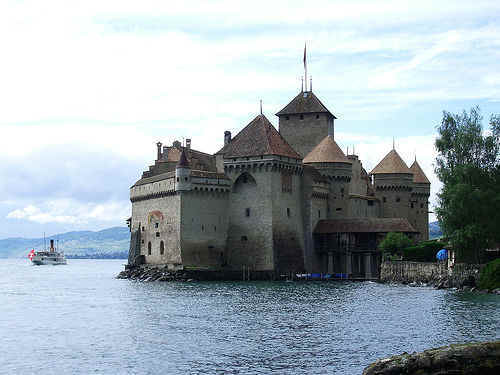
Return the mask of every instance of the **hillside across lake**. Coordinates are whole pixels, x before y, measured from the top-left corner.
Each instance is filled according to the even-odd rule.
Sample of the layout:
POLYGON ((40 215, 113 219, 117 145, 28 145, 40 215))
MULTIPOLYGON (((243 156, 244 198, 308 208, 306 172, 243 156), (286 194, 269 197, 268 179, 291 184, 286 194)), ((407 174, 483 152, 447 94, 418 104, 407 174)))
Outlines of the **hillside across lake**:
MULTIPOLYGON (((75 231, 54 235, 49 238, 58 241, 59 249, 65 252, 67 258, 122 259, 126 259, 128 256, 130 233, 128 227, 113 227, 99 231, 75 231)), ((44 239, 43 238, 14 238, 0 239, 0 258, 22 258, 26 256, 31 249, 40 250, 44 247, 44 239)), ((429 236, 431 239, 440 237, 442 234, 438 221, 429 223, 429 236)), ((48 243, 49 236, 45 241, 48 243)))

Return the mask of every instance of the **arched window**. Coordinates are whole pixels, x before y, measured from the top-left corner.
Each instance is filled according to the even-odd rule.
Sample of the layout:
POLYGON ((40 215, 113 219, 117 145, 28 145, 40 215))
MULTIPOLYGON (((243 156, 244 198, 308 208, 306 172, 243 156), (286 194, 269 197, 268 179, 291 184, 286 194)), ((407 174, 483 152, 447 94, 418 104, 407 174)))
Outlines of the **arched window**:
POLYGON ((148 242, 148 255, 151 255, 151 242, 148 242))
POLYGON ((162 240, 160 243, 160 255, 164 255, 164 243, 162 240))

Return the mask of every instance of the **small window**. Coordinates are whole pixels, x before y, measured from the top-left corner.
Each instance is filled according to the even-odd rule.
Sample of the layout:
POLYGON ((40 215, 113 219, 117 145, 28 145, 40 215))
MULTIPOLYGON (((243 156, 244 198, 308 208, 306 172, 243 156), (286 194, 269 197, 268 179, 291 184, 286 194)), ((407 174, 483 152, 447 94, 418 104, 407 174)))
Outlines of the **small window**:
POLYGON ((201 225, 201 230, 204 231, 204 225, 201 225))
POLYGON ((343 209, 341 208, 336 208, 336 211, 341 211, 343 209))
POLYGON ((183 178, 186 180, 184 181, 188 181, 188 177, 183 178))
POLYGON ((367 202, 368 206, 373 206, 374 204, 372 200, 368 200, 367 202))
POLYGON ((300 120, 303 120, 304 119, 304 115, 302 113, 300 116, 300 120))
POLYGON ((151 255, 151 242, 148 242, 148 255, 151 255))
POLYGON ((162 240, 160 243, 160 255, 164 255, 164 243, 162 240))
POLYGON ((414 208, 414 203, 411 203, 411 208, 414 208))
POLYGON ((318 210, 318 218, 321 218, 321 210, 318 210))
POLYGON ((214 227, 214 232, 218 231, 217 230, 217 227, 215 225, 214 227))
POLYGON ((396 197, 396 202, 400 202, 400 197, 396 197))
POLYGON ((289 120, 289 116, 285 116, 285 120, 289 120))
POLYGON ((246 217, 250 217, 250 208, 246 208, 245 211, 245 215, 246 217))
POLYGON ((159 227, 159 223, 155 223, 155 228, 158 228, 159 227))
POLYGON ((141 243, 144 244, 146 242, 143 240, 141 240, 141 243))
POLYGON ((160 237, 160 232, 156 232, 156 237, 160 237))
POLYGON ((248 240, 247 236, 241 236, 241 241, 247 241, 248 240))
POLYGON ((319 114, 316 114, 316 119, 319 119, 319 114))
POLYGON ((383 201, 385 204, 386 200, 386 197, 383 197, 383 201))
POLYGON ((290 217, 290 208, 287 208, 287 217, 290 217))
POLYGON ((422 202, 420 205, 420 208, 423 208, 424 206, 422 202))
POLYGON ((143 225, 142 227, 142 231, 145 231, 145 227, 143 225))

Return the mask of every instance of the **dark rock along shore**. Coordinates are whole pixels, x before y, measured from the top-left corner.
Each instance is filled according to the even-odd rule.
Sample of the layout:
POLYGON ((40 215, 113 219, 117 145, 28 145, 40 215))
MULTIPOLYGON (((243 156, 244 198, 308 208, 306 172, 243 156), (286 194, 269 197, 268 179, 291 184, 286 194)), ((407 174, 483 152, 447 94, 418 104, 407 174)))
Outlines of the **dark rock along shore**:
POLYGON ((500 374, 500 341, 492 342, 453 345, 432 349, 419 353, 408 354, 406 353, 388 358, 379 360, 370 365, 363 371, 363 375, 396 375, 400 374, 411 375, 438 375, 457 374, 472 375, 478 374, 485 375, 495 375, 500 374))

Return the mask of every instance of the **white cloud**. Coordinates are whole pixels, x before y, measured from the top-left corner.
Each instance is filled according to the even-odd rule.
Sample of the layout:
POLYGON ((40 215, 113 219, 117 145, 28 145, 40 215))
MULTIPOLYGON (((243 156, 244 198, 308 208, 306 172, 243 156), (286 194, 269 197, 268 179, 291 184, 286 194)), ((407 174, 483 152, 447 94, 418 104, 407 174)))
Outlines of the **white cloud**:
POLYGON ((41 207, 30 205, 12 211, 7 214, 7 219, 16 219, 25 220, 42 224, 51 223, 60 223, 69 225, 82 224, 87 224, 90 222, 96 222, 119 223, 123 225, 125 219, 129 216, 130 210, 129 206, 127 202, 107 202, 102 204, 88 203, 83 203, 70 199, 53 200, 46 203, 41 203, 41 207))
POLYGON ((215 153, 222 145, 222 133, 227 129, 235 134, 257 114, 259 99, 263 99, 265 112, 274 124, 273 115, 297 93, 302 72, 301 57, 304 39, 308 42, 309 71, 314 77, 314 89, 324 102, 340 119, 337 138, 342 147, 353 144, 368 170, 390 149, 392 133, 398 135, 397 148, 407 162, 411 162, 415 148, 420 163, 433 184, 433 202, 439 184, 432 171, 434 126, 449 103, 460 103, 466 108, 479 103, 495 103, 500 101, 498 62, 500 58, 500 2, 496 1, 330 1, 190 1, 182 2, 114 0, 113 1, 4 1, 0 3, 0 44, 2 51, 0 62, 0 194, 12 220, 38 222, 83 223, 103 222, 106 212, 117 219, 121 212, 112 202, 122 202, 128 208, 128 187, 155 158, 154 144, 158 139, 167 144, 182 137, 192 137, 194 148, 215 153))

